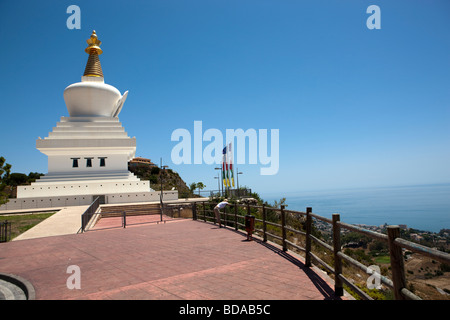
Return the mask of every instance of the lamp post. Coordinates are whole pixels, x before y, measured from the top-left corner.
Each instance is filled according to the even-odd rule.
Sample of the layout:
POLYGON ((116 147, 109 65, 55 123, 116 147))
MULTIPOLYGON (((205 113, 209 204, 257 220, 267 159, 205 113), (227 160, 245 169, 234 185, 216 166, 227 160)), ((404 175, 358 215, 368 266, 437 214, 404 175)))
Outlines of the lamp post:
MULTIPOLYGON (((220 170, 220 176, 222 179, 219 179, 219 182, 222 181, 223 181, 223 180, 222 173, 222 168, 220 167, 216 167, 213 169, 218 170, 220 170)), ((223 183, 224 182, 220 183, 219 184, 219 187, 221 184, 222 188, 220 186, 219 189, 220 196, 224 195, 223 194, 223 183)), ((218 175, 219 177, 219 174, 218 175)))
POLYGON ((243 174, 243 172, 239 172, 238 167, 237 170, 237 176, 236 174, 237 180, 238 196, 238 198, 240 198, 240 194, 239 181, 239 175, 242 174, 243 174))
POLYGON ((218 179, 218 193, 220 197, 220 177, 219 173, 217 177, 214 177, 214 179, 218 179))
POLYGON ((163 220, 162 216, 163 212, 163 178, 165 171, 166 167, 167 168, 169 167, 166 165, 163 166, 162 163, 162 157, 160 160, 160 170, 161 168, 160 177, 161 182, 160 199, 161 211, 160 218, 161 222, 163 220))

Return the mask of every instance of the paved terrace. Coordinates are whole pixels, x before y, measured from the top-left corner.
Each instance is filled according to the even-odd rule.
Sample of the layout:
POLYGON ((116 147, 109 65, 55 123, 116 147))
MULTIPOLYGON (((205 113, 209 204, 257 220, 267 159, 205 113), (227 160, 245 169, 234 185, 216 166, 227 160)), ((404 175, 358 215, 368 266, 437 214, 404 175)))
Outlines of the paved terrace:
POLYGON ((290 252, 284 253, 279 247, 257 241, 247 241, 244 234, 228 228, 221 228, 209 223, 180 219, 157 224, 129 224, 125 230, 116 223, 101 222, 96 229, 85 233, 45 237, 15 241, 0 244, 0 272, 18 275, 28 280, 34 286, 36 299, 157 299, 222 300, 226 299, 275 300, 313 300, 334 299, 333 284, 319 269, 305 269, 302 258, 290 252), (68 289, 66 283, 69 276, 66 269, 71 265, 78 265, 81 271, 81 289, 68 289))

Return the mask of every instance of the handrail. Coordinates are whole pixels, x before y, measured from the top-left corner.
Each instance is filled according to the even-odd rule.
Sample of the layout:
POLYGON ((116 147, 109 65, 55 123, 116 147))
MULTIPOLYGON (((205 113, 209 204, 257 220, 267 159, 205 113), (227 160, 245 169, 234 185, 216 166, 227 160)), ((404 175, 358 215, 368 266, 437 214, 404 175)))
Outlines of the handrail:
POLYGON ((325 222, 332 224, 332 220, 318 215, 317 214, 309 213, 310 216, 317 219, 322 221, 325 222))
POLYGON ((96 198, 89 206, 82 215, 81 218, 81 232, 84 232, 90 220, 97 210, 100 204, 99 202, 100 197, 96 197, 96 198))
POLYGON ((397 238, 394 242, 398 245, 406 249, 408 249, 416 253, 422 254, 429 257, 437 260, 445 264, 450 264, 450 255, 444 252, 415 243, 407 241, 407 240, 401 238, 397 238))
MULTIPOLYGON (((254 229, 263 234, 263 242, 267 241, 267 236, 280 240, 284 251, 288 250, 288 245, 305 252, 305 267, 311 267, 311 258, 317 262, 335 276, 335 292, 337 296, 343 295, 343 282, 364 299, 371 299, 368 295, 345 278, 342 273, 342 259, 369 274, 374 274, 380 281, 394 290, 395 299, 412 299, 417 300, 421 299, 406 288, 406 280, 403 261, 402 248, 410 250, 416 253, 422 254, 446 264, 450 264, 450 254, 405 240, 400 237, 400 226, 389 226, 387 235, 342 222, 339 214, 333 214, 333 219, 326 218, 313 213, 311 208, 306 208, 306 213, 293 210, 285 210, 285 206, 281 205, 280 208, 274 208, 263 205, 257 206, 246 204, 230 204, 234 212, 228 212, 225 208, 224 213, 227 223, 234 224, 235 230, 246 225, 238 222, 238 218, 241 219, 245 217, 238 214, 238 208, 244 208, 249 215, 252 209, 262 210, 262 219, 254 219, 259 223, 263 223, 263 229, 254 229), (389 247, 390 261, 392 273, 392 280, 378 273, 345 254, 341 251, 340 238, 340 228, 347 229, 370 237, 388 243, 389 247), (333 244, 330 245, 312 235, 312 217, 332 225, 333 244), (311 240, 328 250, 332 251, 334 255, 334 266, 329 265, 312 252, 311 245, 311 240), (306 232, 295 229, 286 224, 286 213, 306 216, 306 232), (305 235, 307 245, 303 248, 287 240, 287 231, 305 235), (281 224, 266 220, 266 210, 275 210, 280 217, 281 224), (267 231, 267 225, 282 229, 278 236, 267 231), (234 220, 227 220, 228 216, 234 216, 234 220)), ((198 216, 202 216, 204 221, 211 220, 216 223, 213 211, 206 208, 206 204, 213 205, 209 200, 195 203, 195 221, 198 216), (202 210, 197 210, 197 205, 202 205, 202 210), (212 214, 207 216, 207 212, 212 214)))
POLYGON ((388 241, 388 236, 384 234, 379 233, 369 230, 356 226, 348 224, 348 223, 341 222, 339 221, 338 223, 340 226, 345 228, 349 230, 357 232, 382 241, 388 241))

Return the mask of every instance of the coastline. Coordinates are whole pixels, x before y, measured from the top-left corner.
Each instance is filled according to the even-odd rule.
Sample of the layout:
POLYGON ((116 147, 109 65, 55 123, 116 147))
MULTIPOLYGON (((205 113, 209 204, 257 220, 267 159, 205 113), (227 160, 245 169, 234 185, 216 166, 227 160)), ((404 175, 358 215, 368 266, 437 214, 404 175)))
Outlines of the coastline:
POLYGON ((378 227, 385 224, 396 225, 405 225, 409 228, 436 233, 443 229, 450 229, 450 184, 441 184, 404 186, 393 186, 368 188, 288 192, 282 193, 259 193, 262 199, 271 204, 276 201, 286 197, 286 204, 290 210, 305 211, 306 207, 312 207, 313 212, 322 216, 329 217, 334 213, 340 213, 342 221, 352 224, 372 226, 378 227))

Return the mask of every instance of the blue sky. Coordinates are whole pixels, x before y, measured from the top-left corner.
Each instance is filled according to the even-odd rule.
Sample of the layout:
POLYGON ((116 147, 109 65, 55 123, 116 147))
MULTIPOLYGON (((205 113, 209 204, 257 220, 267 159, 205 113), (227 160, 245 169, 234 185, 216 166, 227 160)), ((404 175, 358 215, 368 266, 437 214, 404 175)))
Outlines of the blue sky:
POLYGON ((124 92, 129 89, 128 98, 119 117, 129 136, 137 138, 137 156, 147 157, 159 164, 160 159, 179 173, 187 183, 201 181, 210 189, 217 188, 214 165, 176 165, 171 162, 171 150, 177 144, 170 139, 174 129, 184 128, 192 132, 195 120, 203 121, 203 129, 216 128, 225 133, 225 129, 280 129, 279 173, 272 176, 260 176, 261 165, 240 164, 240 182, 263 194, 273 192, 444 183, 450 183, 450 1, 387 1, 375 0, 321 1, 231 0, 223 1, 175 0, 126 1, 18 1, 2 0, 0 4, 0 78, 2 138, 0 142, 0 153, 12 166, 12 172, 47 172, 47 157, 34 148, 36 139, 46 137, 62 116, 68 116, 62 93, 68 85, 80 81, 88 57, 84 50, 92 29, 96 30, 104 52, 100 57, 106 82, 124 92), (67 6, 77 4, 81 10, 81 30, 69 30, 66 26, 67 6), (381 30, 368 30, 366 8, 373 3, 381 8, 381 30))

